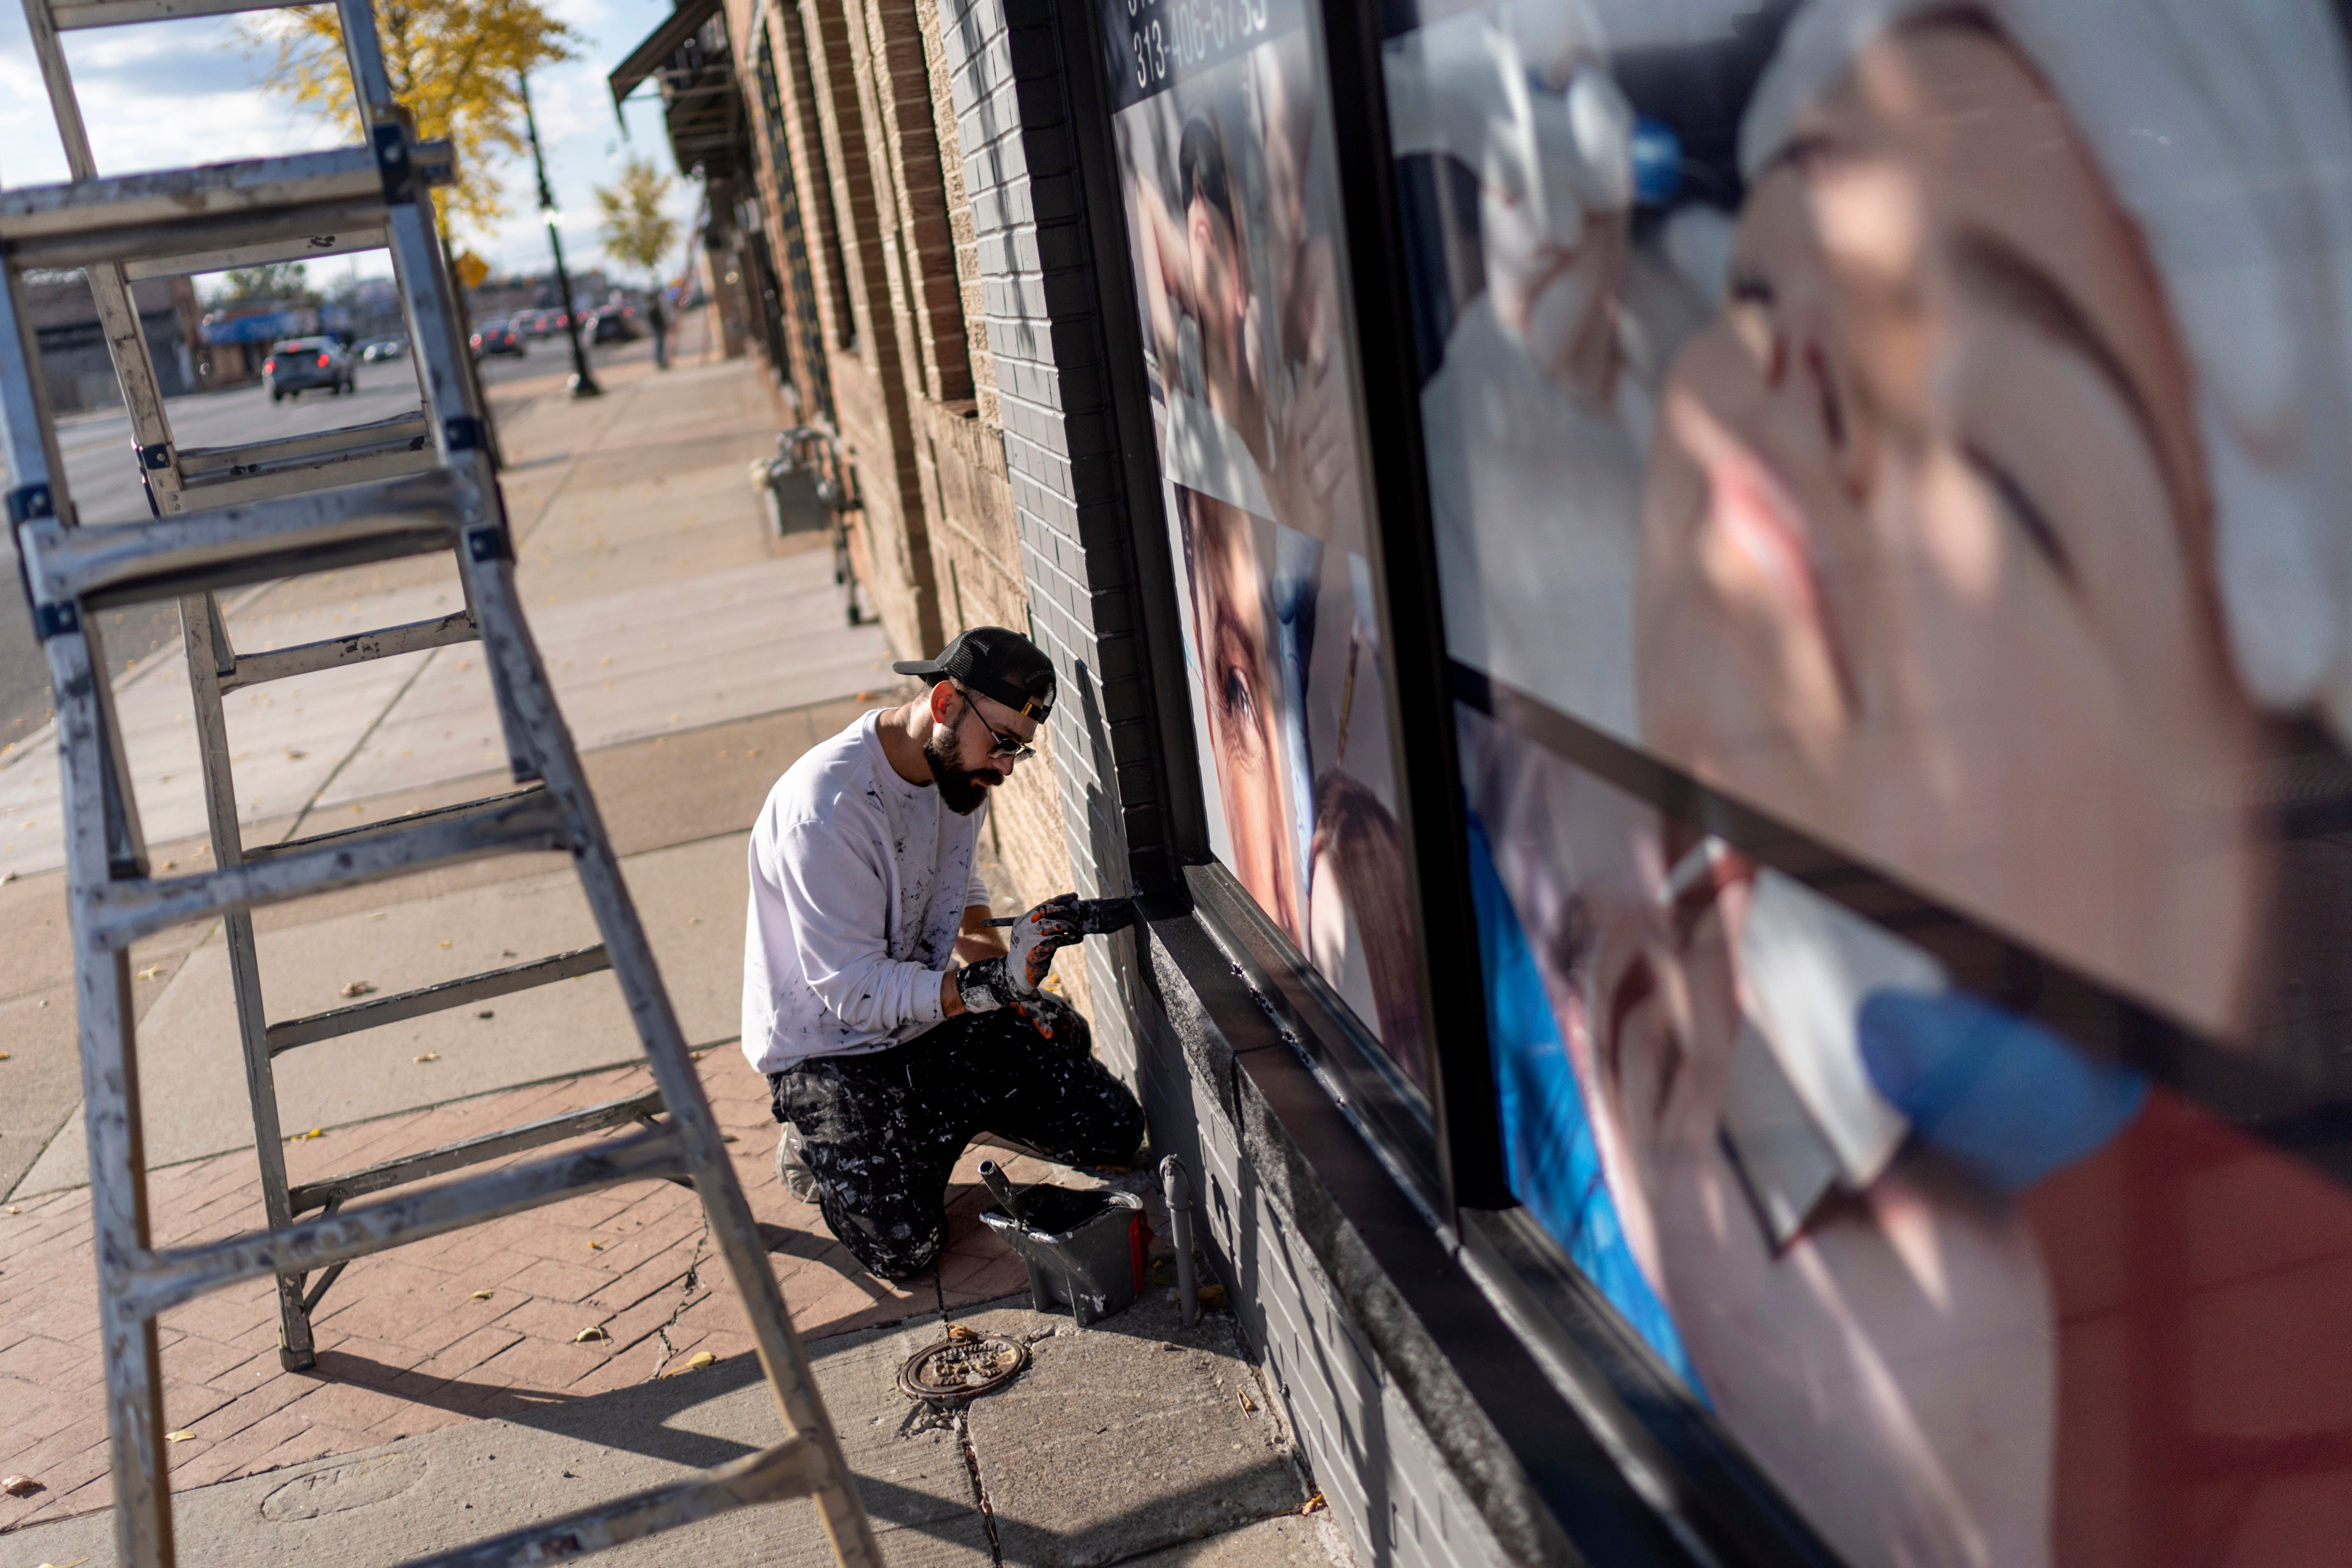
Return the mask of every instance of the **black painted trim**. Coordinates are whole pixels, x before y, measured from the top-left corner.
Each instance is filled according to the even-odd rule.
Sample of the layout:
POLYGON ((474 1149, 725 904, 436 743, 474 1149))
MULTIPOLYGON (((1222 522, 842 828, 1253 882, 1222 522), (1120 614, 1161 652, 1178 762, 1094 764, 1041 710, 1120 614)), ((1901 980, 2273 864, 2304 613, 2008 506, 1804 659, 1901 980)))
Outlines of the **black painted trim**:
POLYGON ((1152 710, 1156 777, 1165 854, 1148 860, 1131 856, 1129 872, 1137 888, 1181 897, 1181 865, 1209 858, 1205 812, 1177 606, 1178 577, 1164 507, 1145 363, 1144 340, 1110 117, 1097 67, 1105 58, 1096 7, 1086 0, 1061 0, 1062 57, 1073 110, 1070 116, 1095 274, 1097 316, 1106 349, 1104 363, 1118 445, 1127 547, 1132 563, 1137 640, 1142 652, 1152 710))
POLYGON ((1465 851, 1466 826, 1438 585, 1436 550, 1428 506, 1412 310, 1401 220, 1396 207, 1377 9, 1342 2, 1320 6, 1336 146, 1349 151, 1335 159, 1339 179, 1364 393, 1367 447, 1378 517, 1373 577, 1385 636, 1389 732, 1393 738, 1409 898, 1419 913, 1421 1009, 1436 1110, 1440 1163, 1452 1205, 1486 1208, 1510 1207, 1484 1006, 1476 926, 1465 851))
POLYGON ((1194 916, 1242 973, 1281 1040, 1319 1072, 1341 1111, 1392 1161, 1427 1217, 1442 1222, 1450 1215, 1438 1139, 1427 1097, 1399 1070, 1342 999, 1290 942, 1224 866, 1213 862, 1188 868, 1187 878, 1194 916))
POLYGON ((1783 1568, 1837 1568, 1838 1560, 1710 1412, 1639 1337, 1527 1209, 1460 1212, 1464 1252, 1485 1265, 1518 1319, 1514 1331, 1554 1363, 1554 1382, 1569 1381, 1593 1419, 1608 1426, 1611 1439, 1654 1479, 1678 1515, 1726 1560, 1783 1568))

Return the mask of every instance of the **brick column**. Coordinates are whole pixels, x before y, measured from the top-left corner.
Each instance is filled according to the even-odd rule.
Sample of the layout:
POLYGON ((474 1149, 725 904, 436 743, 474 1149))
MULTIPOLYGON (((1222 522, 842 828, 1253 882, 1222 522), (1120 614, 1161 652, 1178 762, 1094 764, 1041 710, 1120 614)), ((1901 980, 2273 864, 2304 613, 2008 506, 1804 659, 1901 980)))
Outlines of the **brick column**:
MULTIPOLYGON (((1055 661, 1065 685, 1053 753, 1077 888, 1086 896, 1122 893, 1172 874, 1155 712, 1142 648, 1129 473, 1114 417, 1106 324, 1097 293, 1097 239, 1087 218, 1066 72, 1089 66, 1047 0, 940 0, 940 37, 950 81, 986 312, 986 341, 1001 402, 1003 446, 1028 591, 1033 636, 1055 661)), ((1134 964, 1110 957, 1132 950, 1097 942, 1086 944, 1098 1037, 1111 1057, 1133 1062, 1134 964)), ((1158 523, 1156 493, 1132 510, 1158 523)))

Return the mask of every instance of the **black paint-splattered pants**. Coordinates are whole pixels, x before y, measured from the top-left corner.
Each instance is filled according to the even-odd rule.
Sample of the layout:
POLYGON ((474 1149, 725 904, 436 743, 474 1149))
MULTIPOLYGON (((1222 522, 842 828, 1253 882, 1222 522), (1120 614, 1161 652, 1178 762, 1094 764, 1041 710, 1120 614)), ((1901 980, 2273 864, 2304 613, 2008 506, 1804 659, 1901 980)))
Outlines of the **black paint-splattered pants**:
POLYGON ((1028 1145, 1057 1162, 1075 1164, 1128 1163, 1142 1142, 1146 1120, 1135 1096, 1092 1057, 1090 1030, 1076 1010, 1056 1005, 1055 1038, 1045 1038, 1009 1008, 949 1019, 907 1044, 872 1054, 815 1058, 769 1077, 775 1118, 797 1127, 827 1226, 870 1271, 900 1280, 928 1269, 945 1239, 944 1192, 954 1163, 975 1135, 986 1131, 1028 1145))

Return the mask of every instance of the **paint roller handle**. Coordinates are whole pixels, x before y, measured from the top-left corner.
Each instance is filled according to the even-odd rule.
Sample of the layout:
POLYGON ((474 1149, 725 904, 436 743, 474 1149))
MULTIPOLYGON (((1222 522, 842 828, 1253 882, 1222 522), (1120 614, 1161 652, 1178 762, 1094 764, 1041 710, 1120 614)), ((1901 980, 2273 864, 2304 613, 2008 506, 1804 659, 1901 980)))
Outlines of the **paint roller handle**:
POLYGON ((1016 1224, 1025 1225, 1014 1190, 996 1163, 992 1160, 982 1160, 978 1166, 978 1173, 984 1185, 1016 1224))

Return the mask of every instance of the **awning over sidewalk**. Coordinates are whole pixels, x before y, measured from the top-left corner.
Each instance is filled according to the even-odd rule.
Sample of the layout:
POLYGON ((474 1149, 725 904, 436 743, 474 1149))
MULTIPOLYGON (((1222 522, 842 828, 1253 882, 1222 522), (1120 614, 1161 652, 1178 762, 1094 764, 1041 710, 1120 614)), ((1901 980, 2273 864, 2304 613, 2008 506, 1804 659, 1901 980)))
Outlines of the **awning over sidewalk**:
POLYGON ((623 63, 609 73, 608 79, 616 105, 677 53, 721 9, 721 0, 686 0, 666 20, 635 47, 623 63))
POLYGON ((666 126, 678 168, 718 183, 732 179, 746 166, 743 110, 733 73, 720 0, 686 0, 607 76, 616 106, 649 78, 656 79, 663 101, 666 126))

